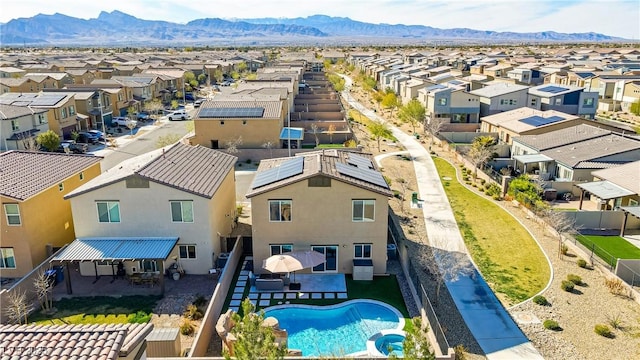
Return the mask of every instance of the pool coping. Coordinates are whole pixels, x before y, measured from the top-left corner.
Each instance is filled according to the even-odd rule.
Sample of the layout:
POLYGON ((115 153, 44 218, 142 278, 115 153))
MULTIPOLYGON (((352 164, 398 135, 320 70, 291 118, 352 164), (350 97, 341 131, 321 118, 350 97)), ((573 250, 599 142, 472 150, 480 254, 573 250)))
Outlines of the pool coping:
MULTIPOLYGON (((331 305, 318 305, 296 304, 289 304, 275 305, 263 308, 264 311, 269 310, 276 310, 290 308, 300 308, 315 309, 319 308, 324 309, 333 309, 357 303, 373 303, 387 308, 393 312, 398 318, 398 326, 394 329, 385 329, 372 335, 367 341, 365 345, 367 349, 365 350, 344 355, 348 357, 367 356, 378 356, 384 354, 374 354, 369 351, 369 344, 374 337, 373 343, 376 339, 381 336, 389 334, 397 334, 401 332, 404 336, 405 332, 403 330, 405 323, 405 319, 401 312, 393 306, 381 301, 370 299, 354 299, 331 305)), ((372 347, 375 348, 375 343, 372 347)))

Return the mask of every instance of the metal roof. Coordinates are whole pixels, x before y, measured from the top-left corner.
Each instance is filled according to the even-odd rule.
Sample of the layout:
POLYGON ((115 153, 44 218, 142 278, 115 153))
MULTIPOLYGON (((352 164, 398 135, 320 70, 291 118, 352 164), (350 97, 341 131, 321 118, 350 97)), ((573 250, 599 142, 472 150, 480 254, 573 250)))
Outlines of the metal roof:
POLYGON ((624 197, 625 196, 629 196, 634 194, 633 192, 623 188, 611 182, 605 180, 603 181, 591 182, 575 184, 575 186, 587 191, 601 199, 606 200, 624 197))
POLYGON ((628 206, 626 207, 621 207, 619 208, 625 212, 626 212, 639 219, 640 219, 640 206, 628 206))
POLYGON ((175 237, 137 237, 121 238, 89 238, 77 239, 70 244, 50 261, 91 261, 114 260, 143 260, 147 259, 152 260, 161 259, 166 260, 172 250, 175 246, 179 238, 175 237))
POLYGON ((546 162, 553 161, 553 159, 543 154, 538 153, 536 154, 530 154, 514 156, 513 158, 519 162, 525 164, 541 162, 546 162))

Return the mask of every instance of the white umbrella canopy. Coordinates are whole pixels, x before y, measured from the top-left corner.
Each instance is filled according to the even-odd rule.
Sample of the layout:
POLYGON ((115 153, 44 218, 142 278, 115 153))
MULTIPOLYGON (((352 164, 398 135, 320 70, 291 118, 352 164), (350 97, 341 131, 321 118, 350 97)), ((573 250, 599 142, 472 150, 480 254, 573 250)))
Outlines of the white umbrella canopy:
POLYGON ((325 263, 326 259, 325 254, 316 251, 310 250, 304 251, 297 251, 286 254, 295 258, 302 264, 303 268, 310 268, 325 263))
POLYGON ((299 260, 290 255, 290 252, 285 254, 279 254, 271 256, 263 261, 262 268, 269 271, 273 273, 285 273, 303 269, 305 268, 299 260))

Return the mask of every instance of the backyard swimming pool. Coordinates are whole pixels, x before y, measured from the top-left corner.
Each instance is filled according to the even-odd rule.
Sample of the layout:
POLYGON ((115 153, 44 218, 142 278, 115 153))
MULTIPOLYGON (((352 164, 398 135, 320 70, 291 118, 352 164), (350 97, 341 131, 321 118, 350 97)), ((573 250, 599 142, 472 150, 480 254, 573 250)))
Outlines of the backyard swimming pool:
POLYGON ((265 309, 265 317, 274 317, 278 319, 280 328, 288 331, 288 348, 301 350, 303 356, 339 356, 367 351, 367 340, 374 335, 386 329, 396 329, 401 330, 404 326, 404 319, 398 310, 384 303, 372 300, 352 300, 336 305, 326 306, 294 305, 279 305, 265 309))

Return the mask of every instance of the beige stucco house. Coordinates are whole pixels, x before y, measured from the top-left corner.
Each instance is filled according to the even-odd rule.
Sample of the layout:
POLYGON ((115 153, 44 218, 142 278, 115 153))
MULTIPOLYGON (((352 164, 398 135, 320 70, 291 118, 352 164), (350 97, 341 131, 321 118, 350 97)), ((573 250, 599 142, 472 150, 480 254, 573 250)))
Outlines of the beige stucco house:
MULTIPOLYGON (((386 260, 388 199, 392 194, 386 182, 372 161, 372 156, 355 152, 334 150, 324 150, 291 157, 266 160, 262 160, 247 196, 251 201, 252 212, 253 254, 254 264, 262 264, 263 260, 274 254, 303 250, 314 250, 325 254, 326 262, 314 268, 300 271, 310 273, 353 273, 354 259, 371 260, 374 274, 386 273, 386 260)), ((254 265, 254 272, 261 273, 266 271, 254 265)))
MULTIPOLYGON (((221 250, 221 239, 230 234, 234 223, 236 209, 234 164, 236 157, 204 147, 176 144, 141 155, 123 162, 67 195, 70 200, 78 239, 135 239, 143 241, 146 237, 151 241, 158 238, 179 238, 176 247, 164 263, 160 264, 155 260, 136 260, 123 262, 127 273, 143 272, 160 272, 175 262, 175 256, 186 273, 197 274, 207 274, 210 268, 215 268, 215 261, 221 250)), ((96 265, 82 262, 79 267, 82 275, 98 275, 112 275, 112 265, 96 265)))

